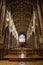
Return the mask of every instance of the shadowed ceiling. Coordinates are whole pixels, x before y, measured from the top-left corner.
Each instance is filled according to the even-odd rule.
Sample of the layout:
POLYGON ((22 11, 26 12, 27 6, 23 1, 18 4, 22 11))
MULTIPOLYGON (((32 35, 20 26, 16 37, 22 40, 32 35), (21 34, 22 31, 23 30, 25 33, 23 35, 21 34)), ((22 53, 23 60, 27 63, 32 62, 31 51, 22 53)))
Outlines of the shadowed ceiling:
POLYGON ((33 8, 35 4, 33 3, 36 3, 36 0, 6 0, 7 7, 8 11, 10 11, 14 21, 14 23, 16 27, 18 33, 20 34, 21 33, 25 33, 25 35, 29 26, 29 24, 32 20, 33 10, 33 8), (33 4, 34 4, 34 5, 33 6, 33 4))

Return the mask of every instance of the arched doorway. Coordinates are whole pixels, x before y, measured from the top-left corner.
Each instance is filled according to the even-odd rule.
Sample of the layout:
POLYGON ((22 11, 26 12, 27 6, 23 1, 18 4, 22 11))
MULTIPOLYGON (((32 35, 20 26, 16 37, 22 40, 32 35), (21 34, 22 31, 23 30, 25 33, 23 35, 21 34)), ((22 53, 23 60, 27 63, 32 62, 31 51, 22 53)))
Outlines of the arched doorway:
POLYGON ((19 37, 19 46, 21 47, 25 47, 26 43, 26 36, 24 34, 20 34, 19 37))

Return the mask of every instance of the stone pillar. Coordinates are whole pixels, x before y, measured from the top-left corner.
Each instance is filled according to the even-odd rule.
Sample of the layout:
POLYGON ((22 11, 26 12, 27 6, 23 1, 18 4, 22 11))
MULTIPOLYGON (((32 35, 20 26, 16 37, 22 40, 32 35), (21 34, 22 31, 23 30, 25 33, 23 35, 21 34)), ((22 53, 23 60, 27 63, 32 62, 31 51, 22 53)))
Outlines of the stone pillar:
POLYGON ((8 43, 8 49, 10 49, 10 32, 9 32, 8 43))
POLYGON ((10 28, 6 27, 4 37, 4 44, 3 44, 5 49, 8 49, 8 45, 9 35, 9 29, 10 28))
POLYGON ((40 23, 39 21, 40 25, 42 34, 43 34, 43 31, 42 20, 41 8, 40 2, 38 0, 37 5, 37 7, 39 19, 40 23))
POLYGON ((2 23, 0 23, 1 27, 1 31, 2 31, 5 18, 5 8, 6 10, 5 0, 2 0, 2 6, 1 10, 2 8, 1 13, 1 18, 0 22, 2 23))
POLYGON ((15 49, 17 46, 17 41, 15 37, 14 39, 14 43, 15 49))
POLYGON ((40 45, 43 45, 43 24, 42 13, 41 2, 42 1, 38 0, 37 3, 37 13, 39 20, 40 27, 41 31, 41 35, 39 35, 39 47, 41 50, 42 46, 40 45))
POLYGON ((0 44, 3 44, 4 36, 2 36, 2 32, 4 23, 5 17, 5 8, 6 10, 5 0, 1 0, 0 8, 1 6, 0 11, 0 44))
POLYGON ((13 46, 14 42, 14 36, 12 36, 12 48, 14 48, 14 44, 13 46))
POLYGON ((10 34, 10 48, 12 48, 12 31, 10 34))

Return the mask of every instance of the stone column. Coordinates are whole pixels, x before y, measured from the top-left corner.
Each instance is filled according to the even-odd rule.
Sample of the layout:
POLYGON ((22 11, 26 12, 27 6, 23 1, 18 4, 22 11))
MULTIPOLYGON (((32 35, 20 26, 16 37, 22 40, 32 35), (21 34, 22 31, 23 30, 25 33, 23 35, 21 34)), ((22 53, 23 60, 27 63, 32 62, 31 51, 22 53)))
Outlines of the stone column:
POLYGON ((43 31, 42 20, 41 8, 40 2, 38 0, 37 5, 38 15, 39 19, 40 23, 39 21, 40 25, 42 34, 43 34, 43 31))
POLYGON ((12 48, 14 48, 14 36, 12 36, 12 48))
POLYGON ((4 37, 4 44, 3 44, 5 49, 8 49, 8 45, 9 35, 9 29, 10 28, 6 27, 4 37))
POLYGON ((10 32, 9 32, 8 43, 8 49, 10 49, 10 32))
POLYGON ((1 2, 0 6, 1 4, 0 8, 1 6, 0 11, 0 43, 3 44, 4 36, 2 36, 2 32, 4 23, 5 17, 5 8, 6 10, 5 0, 1 0, 1 2))
POLYGON ((5 19, 5 8, 6 10, 5 0, 2 0, 2 6, 1 10, 2 8, 1 13, 1 18, 0 23, 1 21, 0 25, 1 23, 1 32, 3 28, 3 24, 5 19))
POLYGON ((10 34, 10 48, 12 48, 12 31, 10 34))

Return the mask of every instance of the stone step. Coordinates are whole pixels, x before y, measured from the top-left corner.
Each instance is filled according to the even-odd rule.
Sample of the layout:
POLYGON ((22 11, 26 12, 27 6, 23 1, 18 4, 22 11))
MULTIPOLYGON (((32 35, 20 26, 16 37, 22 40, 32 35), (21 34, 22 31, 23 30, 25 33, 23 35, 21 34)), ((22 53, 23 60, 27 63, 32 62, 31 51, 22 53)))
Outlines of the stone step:
MULTIPOLYGON (((9 54, 13 55, 17 55, 22 53, 20 52, 9 52, 9 54)), ((34 53, 30 52, 28 53, 26 54, 28 55, 32 55, 36 53, 32 52, 34 53)), ((25 53, 24 52, 24 54, 25 54, 25 53)))
POLYGON ((17 55, 23 53, 29 55, 39 54, 41 50, 42 52, 43 50, 35 49, 30 49, 32 50, 25 48, 27 49, 22 49, 22 50, 18 48, 19 49, 15 49, 11 50, 12 49, 8 50, 8 54, 15 55, 17 55))
POLYGON ((37 55, 28 55, 28 57, 25 53, 22 57, 22 54, 18 55, 13 55, 9 54, 11 55, 7 55, 2 58, 42 58, 42 57, 36 54, 37 55))

